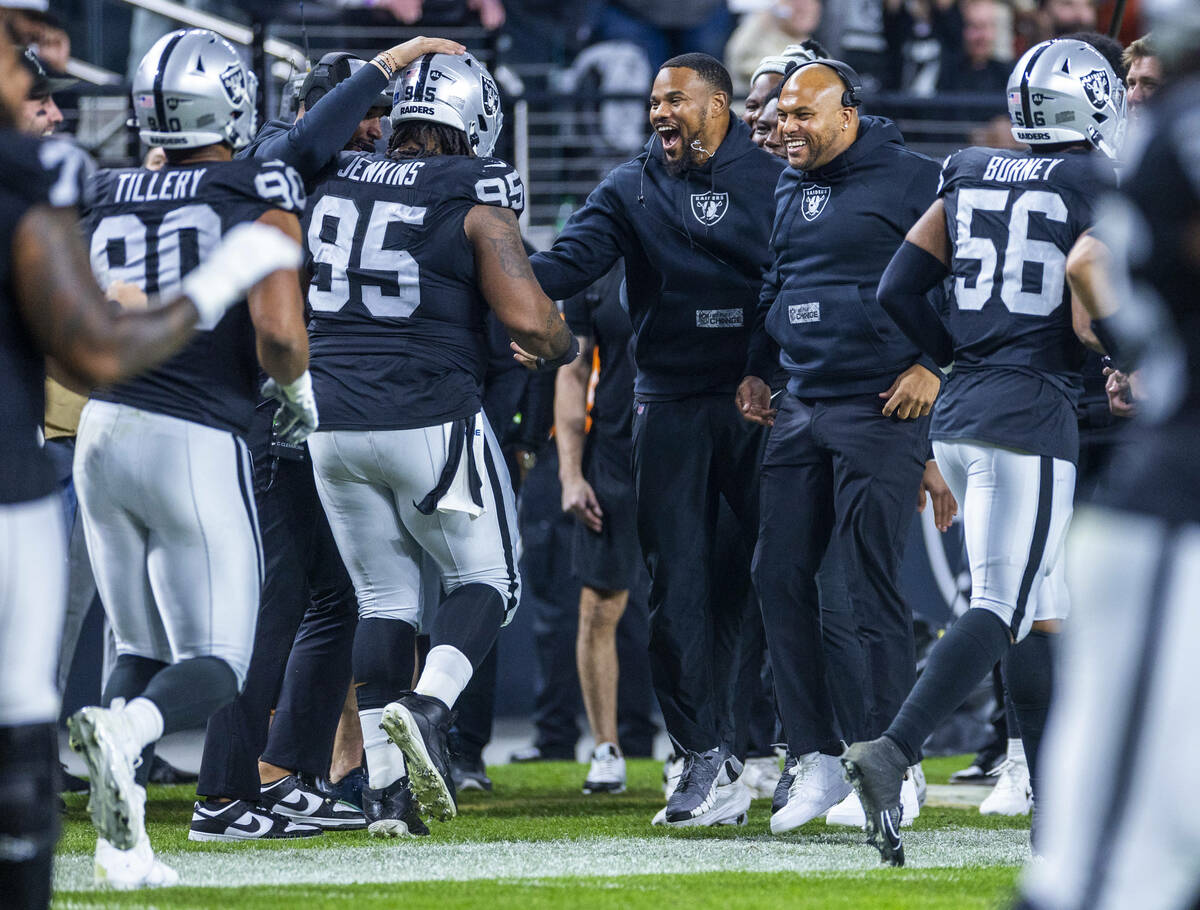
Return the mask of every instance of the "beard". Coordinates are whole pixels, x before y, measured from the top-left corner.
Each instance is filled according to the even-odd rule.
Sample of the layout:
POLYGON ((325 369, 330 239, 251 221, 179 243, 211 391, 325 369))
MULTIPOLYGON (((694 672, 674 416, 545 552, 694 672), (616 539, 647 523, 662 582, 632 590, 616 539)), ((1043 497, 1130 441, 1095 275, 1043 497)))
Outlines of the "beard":
POLYGON ((707 112, 703 111, 700 116, 699 122, 696 130, 690 133, 680 132, 680 143, 682 147, 682 154, 677 158, 672 158, 664 155, 664 167, 670 177, 679 177, 687 171, 698 168, 708 160, 708 154, 695 148, 693 143, 699 143, 707 125, 707 112))

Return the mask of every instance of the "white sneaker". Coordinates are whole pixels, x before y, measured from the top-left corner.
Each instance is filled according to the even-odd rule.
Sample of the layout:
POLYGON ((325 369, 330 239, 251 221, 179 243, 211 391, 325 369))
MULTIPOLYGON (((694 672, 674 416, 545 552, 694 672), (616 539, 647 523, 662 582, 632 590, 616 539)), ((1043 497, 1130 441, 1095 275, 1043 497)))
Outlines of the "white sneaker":
POLYGON ((998 777, 992 791, 981 803, 979 811, 984 815, 995 815, 1012 816, 1029 814, 1032 808, 1032 794, 1028 766, 1024 760, 1008 758, 998 768, 998 777))
POLYGON ((112 708, 86 707, 78 711, 67 720, 70 747, 82 756, 87 766, 90 788, 88 807, 97 833, 119 850, 131 850, 145 837, 144 822, 145 789, 135 782, 134 769, 140 758, 141 748, 121 710, 124 700, 114 700, 112 708))
POLYGON ((781 774, 780 761, 777 756, 747 758, 740 781, 751 791, 753 798, 772 798, 781 774))
POLYGON ((788 792, 786 803, 770 817, 770 829, 772 834, 780 834, 800 826, 826 813, 845 799, 853 790, 845 778, 838 758, 817 752, 799 756, 793 771, 794 777, 788 792))
POLYGON ((684 763, 684 757, 673 754, 664 761, 663 770, 663 786, 664 798, 669 799, 674 791, 682 774, 684 763))
MULTIPOLYGON (((832 825, 855 827, 865 830, 866 824, 865 814, 857 793, 852 791, 842 802, 832 808, 826 816, 826 823, 832 825)), ((915 818, 919 817, 920 808, 914 776, 911 772, 901 785, 901 798, 902 812, 901 827, 911 827, 915 818)))
POLYGON ((130 890, 152 887, 168 887, 178 884, 180 879, 177 872, 157 859, 152 850, 147 836, 143 833, 141 838, 131 850, 120 850, 102 837, 97 840, 94 862, 94 881, 97 886, 120 890, 130 890))
POLYGON ((607 742, 598 745, 593 751, 589 771, 583 786, 583 794, 605 793, 612 794, 624 793, 626 787, 626 770, 625 761, 615 743, 607 742))
POLYGON ((909 768, 910 776, 914 784, 918 810, 925 805, 927 794, 927 783, 922 764, 919 762, 909 768))

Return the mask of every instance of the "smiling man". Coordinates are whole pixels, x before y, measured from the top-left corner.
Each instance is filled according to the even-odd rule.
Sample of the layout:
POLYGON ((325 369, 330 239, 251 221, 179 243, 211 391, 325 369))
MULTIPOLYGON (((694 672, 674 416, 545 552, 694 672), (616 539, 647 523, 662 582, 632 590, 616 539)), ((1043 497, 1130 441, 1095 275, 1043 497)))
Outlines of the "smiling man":
MULTIPOLYGON (((898 589, 899 569, 915 496, 924 501, 923 473, 928 453, 928 415, 940 385, 935 365, 892 325, 875 299, 880 277, 904 235, 936 195, 938 164, 906 148, 896 127, 886 119, 860 115, 859 80, 853 70, 839 61, 817 60, 796 68, 783 82, 778 103, 779 126, 789 165, 777 185, 772 267, 764 282, 746 373, 736 397, 745 419, 771 426, 761 473, 761 520, 753 569, 773 668, 777 700, 790 755, 797 760, 793 785, 770 821, 773 834, 788 831, 830 811, 830 823, 860 822, 861 813, 837 762, 843 739, 854 735, 834 709, 827 676, 816 575, 830 541, 835 538, 866 659, 855 682, 865 729, 882 732, 914 683, 915 661, 911 614, 898 589), (773 406, 767 381, 780 363, 789 375, 787 390, 773 406)), ((938 527, 948 526, 954 503, 931 460, 924 481, 933 494, 938 527)), ((906 817, 916 813, 916 794, 910 781, 906 817)))
POLYGON ((772 194, 784 162, 753 146, 746 125, 730 114, 731 77, 717 60, 701 53, 669 59, 659 71, 651 91, 649 114, 653 134, 641 156, 614 169, 571 218, 551 250, 531 257, 535 273, 549 296, 562 299, 578 293, 603 276, 618 258, 625 259, 629 308, 634 328, 636 362, 633 464, 639 538, 651 576, 651 662, 655 686, 668 731, 683 762, 681 780, 656 820, 675 825, 731 824, 745 817, 751 794, 736 780, 740 767, 733 741, 734 654, 719 643, 735 640, 751 597, 748 558, 735 556, 753 543, 758 521, 757 467, 762 431, 741 421, 728 403, 741 376, 748 334, 768 258, 772 194), (722 497, 738 518, 728 539, 716 529, 722 497))

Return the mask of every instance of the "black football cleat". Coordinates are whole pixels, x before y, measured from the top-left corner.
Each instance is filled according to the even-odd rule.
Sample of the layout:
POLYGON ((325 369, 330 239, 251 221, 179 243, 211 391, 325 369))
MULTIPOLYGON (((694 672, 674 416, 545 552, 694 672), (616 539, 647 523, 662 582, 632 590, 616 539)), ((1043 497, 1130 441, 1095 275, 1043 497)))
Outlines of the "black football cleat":
POLYGON ((421 812, 446 822, 457 814, 454 783, 450 768, 448 740, 452 716, 448 707, 438 699, 410 692, 384 708, 381 725, 391 741, 400 748, 405 757, 410 786, 421 812))
POLYGON ((385 788, 375 789, 365 786, 361 790, 363 809, 367 822, 367 829, 370 836, 389 837, 428 836, 430 832, 420 816, 406 775, 385 788))
POLYGON ((897 745, 884 735, 872 741, 856 743, 848 748, 841 759, 846 777, 858 794, 864 810, 868 842, 879 851, 883 862, 893 866, 902 866, 904 862, 904 851, 900 828, 902 816, 901 799, 901 787, 909 763, 897 745))

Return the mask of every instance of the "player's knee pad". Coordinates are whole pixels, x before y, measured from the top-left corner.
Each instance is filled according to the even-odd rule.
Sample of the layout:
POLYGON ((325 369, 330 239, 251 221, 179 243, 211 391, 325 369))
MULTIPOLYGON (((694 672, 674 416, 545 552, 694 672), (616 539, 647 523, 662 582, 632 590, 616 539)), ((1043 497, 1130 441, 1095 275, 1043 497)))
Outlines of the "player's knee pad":
POLYGON ((395 699, 403 692, 412 688, 416 653, 416 627, 405 620, 365 617, 359 620, 353 645, 352 666, 359 710, 382 708, 395 699))
POLYGON ((520 573, 515 570, 511 575, 503 564, 497 566, 452 578, 443 578, 443 584, 448 597, 460 590, 485 586, 492 589, 500 596, 504 611, 503 624, 507 624, 514 614, 519 603, 522 589, 522 581, 520 573))
POLYGON ((503 595, 490 584, 474 583, 460 586, 451 591, 439 607, 431 631, 431 644, 435 647, 442 644, 454 646, 467 657, 473 668, 477 668, 493 645, 506 616, 506 602, 503 595))

